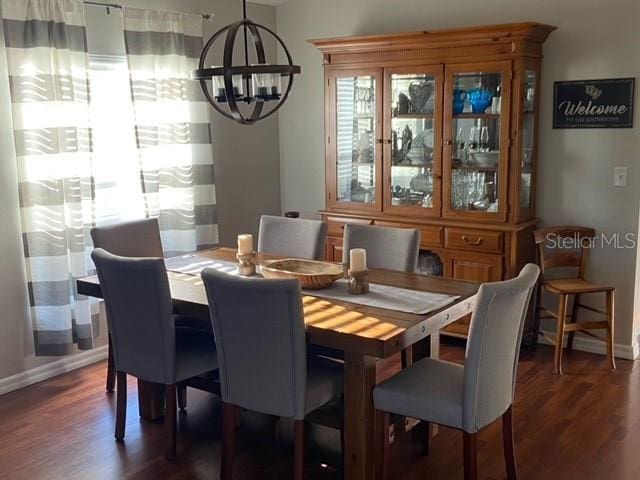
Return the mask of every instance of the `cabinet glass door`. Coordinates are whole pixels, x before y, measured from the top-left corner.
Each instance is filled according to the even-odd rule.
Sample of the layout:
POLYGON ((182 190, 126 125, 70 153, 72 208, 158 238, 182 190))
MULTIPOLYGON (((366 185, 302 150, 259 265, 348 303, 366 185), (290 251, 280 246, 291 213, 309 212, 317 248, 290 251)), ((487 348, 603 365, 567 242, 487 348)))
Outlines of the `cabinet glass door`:
POLYGON ((513 195, 515 207, 514 218, 516 222, 526 221, 534 216, 534 206, 536 150, 539 82, 539 59, 525 59, 517 63, 516 74, 519 103, 517 111, 518 133, 515 148, 516 158, 513 165, 514 191, 513 195))
POLYGON ((441 157, 441 120, 442 65, 385 70, 385 124, 384 128, 385 136, 384 167, 385 175, 385 210, 412 211, 419 215, 434 216, 440 215, 441 157))
POLYGON ((333 139, 329 135, 328 142, 335 157, 333 175, 328 191, 333 193, 329 203, 338 208, 362 210, 380 209, 380 188, 379 184, 381 152, 379 100, 380 78, 379 71, 375 70, 370 72, 341 72, 329 79, 329 87, 332 88, 331 97, 334 104, 333 139))
POLYGON ((531 191, 532 164, 534 141, 536 107, 536 72, 532 70, 525 70, 524 77, 523 119, 522 136, 521 164, 520 181, 520 197, 519 201, 521 209, 530 209, 532 200, 531 191))
POLYGON ((447 84, 445 132, 446 144, 445 155, 446 167, 445 214, 450 216, 489 217, 506 218, 506 203, 508 140, 509 85, 510 81, 508 63, 478 64, 474 69, 453 66, 447 70, 447 84))

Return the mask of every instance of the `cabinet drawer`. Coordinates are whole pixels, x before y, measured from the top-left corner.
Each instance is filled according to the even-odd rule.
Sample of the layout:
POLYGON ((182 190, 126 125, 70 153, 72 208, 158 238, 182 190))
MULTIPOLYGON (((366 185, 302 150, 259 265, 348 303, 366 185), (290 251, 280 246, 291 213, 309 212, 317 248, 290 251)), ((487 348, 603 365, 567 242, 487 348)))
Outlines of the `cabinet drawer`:
POLYGON ((381 226, 398 228, 419 229, 421 236, 420 246, 423 248, 438 247, 442 246, 443 238, 443 227, 437 226, 422 226, 411 224, 383 221, 379 221, 375 220, 375 226, 381 226))
POLYGON ((494 231, 454 228, 445 228, 445 247, 449 248, 499 254, 503 252, 503 233, 494 231))
POLYGON ((372 225, 373 221, 371 220, 356 218, 328 217, 326 217, 327 227, 327 232, 328 236, 342 237, 344 232, 344 225, 349 223, 353 224, 368 225, 372 225))

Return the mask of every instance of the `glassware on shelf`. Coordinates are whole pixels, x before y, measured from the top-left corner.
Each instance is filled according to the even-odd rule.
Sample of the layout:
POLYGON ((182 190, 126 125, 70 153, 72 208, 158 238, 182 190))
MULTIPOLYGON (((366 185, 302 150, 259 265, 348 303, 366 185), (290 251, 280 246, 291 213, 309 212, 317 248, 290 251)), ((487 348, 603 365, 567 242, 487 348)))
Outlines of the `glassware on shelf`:
POLYGON ((453 208, 457 210, 471 210, 490 211, 497 201, 495 194, 495 177, 490 173, 472 170, 457 169, 453 171, 452 195, 451 202, 453 208))
POLYGON ((484 113, 491 104, 493 96, 487 89, 481 88, 476 88, 469 91, 468 92, 469 101, 471 105, 472 111, 474 113, 484 113))
POLYGON ((489 150, 489 130, 487 125, 481 127, 480 142, 480 151, 484 152, 488 152, 489 150))
POLYGON ((456 115, 463 113, 465 104, 465 101, 467 97, 467 92, 461 89, 453 89, 453 114, 456 115))
POLYGON ((461 126, 458 130, 458 133, 456 139, 456 146, 457 150, 456 154, 456 158, 458 158, 462 164, 466 163, 466 155, 464 135, 464 127, 461 126))
POLYGON ((474 126, 472 126, 470 130, 469 136, 469 140, 467 146, 469 150, 475 150, 478 148, 479 140, 479 136, 478 127, 474 126))

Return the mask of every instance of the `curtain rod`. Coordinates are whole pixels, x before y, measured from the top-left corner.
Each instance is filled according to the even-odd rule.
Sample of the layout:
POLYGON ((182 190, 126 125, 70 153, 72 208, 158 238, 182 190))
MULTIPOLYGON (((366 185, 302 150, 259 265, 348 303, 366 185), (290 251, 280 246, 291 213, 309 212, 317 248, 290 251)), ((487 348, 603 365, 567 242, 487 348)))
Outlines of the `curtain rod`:
MULTIPOLYGON (((123 7, 124 6, 114 3, 110 3, 94 1, 85 0, 83 3, 87 5, 102 6, 102 7, 122 9, 123 7)), ((204 21, 205 20, 212 20, 213 18, 213 14, 207 14, 203 13, 201 15, 204 21)))

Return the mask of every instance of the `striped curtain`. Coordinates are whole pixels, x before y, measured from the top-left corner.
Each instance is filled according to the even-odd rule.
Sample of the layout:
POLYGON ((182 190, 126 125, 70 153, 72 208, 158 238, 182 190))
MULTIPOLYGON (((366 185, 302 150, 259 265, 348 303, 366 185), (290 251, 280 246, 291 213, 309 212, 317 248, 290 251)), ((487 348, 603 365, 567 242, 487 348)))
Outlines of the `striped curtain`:
POLYGON ((141 180, 148 217, 158 217, 166 255, 173 255, 213 246, 218 243, 218 233, 210 127, 208 106, 201 93, 197 82, 190 80, 190 72, 197 67, 199 56, 203 48, 201 15, 123 8, 126 52, 128 57, 136 126, 136 136, 141 168, 141 180))
POLYGON ((87 229, 94 225, 94 205, 95 191, 92 170, 92 144, 89 123, 88 57, 83 4, 77 0, 2 0, 3 22, 9 71, 17 162, 22 226, 36 355, 64 355, 72 352, 74 343, 81 349, 91 348, 97 332, 98 304, 76 293, 75 279, 91 273, 88 247, 85 241, 87 229))

